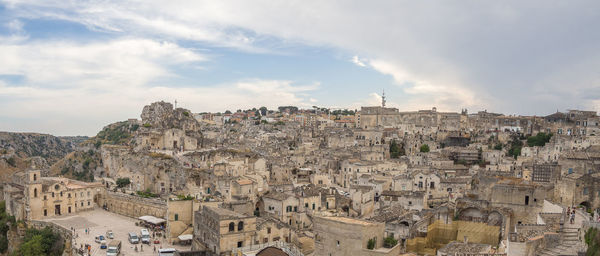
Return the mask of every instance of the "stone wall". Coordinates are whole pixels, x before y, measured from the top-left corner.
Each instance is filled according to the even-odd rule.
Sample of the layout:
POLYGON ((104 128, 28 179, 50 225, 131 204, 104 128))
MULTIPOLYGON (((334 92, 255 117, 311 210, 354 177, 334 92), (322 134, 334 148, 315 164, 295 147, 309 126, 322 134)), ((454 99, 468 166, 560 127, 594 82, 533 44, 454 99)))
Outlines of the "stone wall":
POLYGON ((106 193, 98 195, 98 205, 102 207, 106 206, 108 211, 135 218, 142 216, 149 215, 161 218, 167 218, 167 202, 161 199, 144 198, 134 195, 130 195, 122 193, 111 192, 107 191, 106 193))
POLYGON ((34 220, 27 221, 28 228, 43 229, 47 227, 51 228, 53 232, 59 235, 63 239, 60 242, 64 243, 64 248, 62 256, 66 256, 77 255, 75 246, 71 246, 74 244, 73 234, 72 231, 66 228, 51 222, 38 221, 34 220))

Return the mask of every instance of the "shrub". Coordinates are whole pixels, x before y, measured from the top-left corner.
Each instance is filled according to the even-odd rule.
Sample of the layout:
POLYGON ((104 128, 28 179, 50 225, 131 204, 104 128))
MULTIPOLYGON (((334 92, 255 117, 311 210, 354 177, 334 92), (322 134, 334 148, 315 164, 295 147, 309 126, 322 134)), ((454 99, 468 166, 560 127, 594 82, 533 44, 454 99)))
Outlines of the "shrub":
POLYGON ((430 149, 428 145, 427 144, 423 144, 420 148, 420 152, 425 152, 423 153, 430 152, 430 149))
POLYGON ((375 240, 373 239, 369 239, 367 244, 367 248, 370 250, 373 250, 375 246, 375 240))
POLYGON ((118 188, 122 188, 130 184, 131 183, 129 178, 118 178, 116 182, 116 183, 118 187, 118 188))
POLYGON ((148 128, 152 127, 152 125, 148 123, 144 123, 146 124, 143 124, 143 127, 148 128))
POLYGON ((389 236, 385 238, 384 243, 384 247, 389 248, 391 248, 397 245, 398 241, 399 240, 394 239, 394 237, 393 236, 389 236))

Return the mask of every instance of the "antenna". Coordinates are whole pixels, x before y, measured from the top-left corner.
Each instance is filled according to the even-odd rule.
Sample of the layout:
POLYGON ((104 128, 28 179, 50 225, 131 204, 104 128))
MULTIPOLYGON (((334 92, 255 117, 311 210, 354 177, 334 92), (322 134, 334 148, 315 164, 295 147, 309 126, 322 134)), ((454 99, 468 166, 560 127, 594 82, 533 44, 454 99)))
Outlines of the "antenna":
POLYGON ((385 108, 386 99, 385 95, 385 91, 383 88, 382 99, 382 108, 385 108))

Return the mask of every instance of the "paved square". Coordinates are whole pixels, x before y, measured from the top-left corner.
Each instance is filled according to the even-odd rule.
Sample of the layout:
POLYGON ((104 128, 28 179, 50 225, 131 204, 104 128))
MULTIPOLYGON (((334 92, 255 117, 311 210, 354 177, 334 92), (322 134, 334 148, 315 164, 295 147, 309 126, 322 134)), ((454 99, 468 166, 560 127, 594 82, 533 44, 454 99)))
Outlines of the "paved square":
MULTIPOLYGON (((92 245, 91 255, 94 256, 106 255, 106 249, 100 249, 100 244, 94 241, 95 235, 105 235, 107 230, 112 230, 116 240, 120 240, 122 243, 121 255, 157 255, 158 253, 153 250, 154 245, 143 245, 143 252, 139 250, 141 244, 137 244, 139 252, 135 252, 134 245, 130 244, 127 238, 129 232, 134 232, 140 235, 141 227, 135 225, 136 219, 109 212, 97 207, 94 211, 79 212, 77 215, 65 216, 43 220, 58 224, 68 229, 75 228, 77 238, 74 247, 79 248, 86 243, 92 245), (87 236, 84 232, 87 227, 91 231, 87 236)), ((168 245, 164 245, 165 239, 161 238, 161 243, 156 245, 156 251, 160 248, 174 248, 180 250, 186 251, 190 250, 190 246, 168 245)), ((107 243, 112 240, 108 239, 107 243)))

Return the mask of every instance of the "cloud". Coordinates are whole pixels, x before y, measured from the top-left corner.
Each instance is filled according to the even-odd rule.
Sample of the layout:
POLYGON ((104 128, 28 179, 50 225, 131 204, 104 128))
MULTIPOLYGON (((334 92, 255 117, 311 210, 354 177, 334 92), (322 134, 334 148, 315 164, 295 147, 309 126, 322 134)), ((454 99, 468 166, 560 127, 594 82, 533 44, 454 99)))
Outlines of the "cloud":
MULTIPOLYGON (((448 1, 440 4, 421 1, 383 1, 377 4, 366 1, 345 2, 339 1, 287 1, 283 2, 261 1, 195 1, 191 3, 147 1, 142 6, 136 1, 50 1, 32 0, 23 2, 4 0, 5 5, 16 17, 62 19, 81 23, 93 29, 139 36, 173 40, 190 40, 249 51, 267 51, 299 43, 304 45, 337 49, 357 54, 371 60, 383 60, 393 65, 397 71, 427 82, 406 89, 406 95, 396 95, 405 98, 417 93, 430 95, 419 100, 418 104, 426 104, 433 98, 443 96, 435 93, 442 89, 449 98, 455 90, 468 93, 468 103, 483 109, 485 102, 497 111, 514 111, 522 113, 541 113, 574 106, 593 107, 592 101, 569 96, 569 100, 555 101, 550 99, 562 98, 565 90, 560 89, 568 82, 570 91, 582 92, 598 84, 589 84, 598 75, 594 67, 600 66, 600 30, 580 29, 593 27, 600 22, 598 2, 590 1, 553 2, 512 0, 490 3, 471 1, 448 1), (278 39, 278 43, 273 43, 273 38, 278 39)), ((355 56, 351 61, 360 66, 366 62, 355 56)), ((460 100, 454 100, 455 109, 463 107, 460 100)), ((451 104, 450 98, 437 100, 451 104)))
POLYGON ((253 78, 215 84, 192 84, 174 85, 170 79, 163 83, 164 78, 171 78, 179 76, 181 66, 196 67, 208 61, 207 57, 173 43, 145 39, 124 38, 103 42, 79 43, 60 41, 38 41, 15 44, 0 42, 0 59, 4 60, 0 68, 0 75, 16 75, 25 78, 17 85, 0 80, 0 109, 13 111, 0 111, 0 130, 45 132, 60 135, 93 135, 104 125, 120 120, 139 117, 142 107, 150 102, 162 100, 171 101, 178 100, 182 106, 198 112, 205 111, 222 111, 226 109, 264 106, 275 108, 280 105, 293 105, 308 107, 310 99, 304 95, 319 88, 319 83, 298 85, 291 81, 253 78))
POLYGON ((366 64, 360 60, 358 56, 355 55, 355 57, 354 55, 351 61, 358 66, 362 67, 366 67, 366 64))

